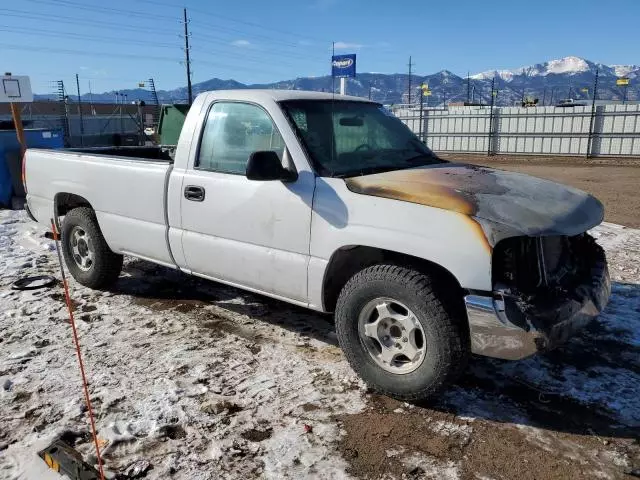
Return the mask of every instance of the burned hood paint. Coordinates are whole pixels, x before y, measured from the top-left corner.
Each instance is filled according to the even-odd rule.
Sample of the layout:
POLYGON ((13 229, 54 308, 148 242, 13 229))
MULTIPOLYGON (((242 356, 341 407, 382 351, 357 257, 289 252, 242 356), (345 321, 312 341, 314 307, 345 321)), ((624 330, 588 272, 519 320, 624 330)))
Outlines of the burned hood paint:
POLYGON ((349 178, 345 180, 348 188, 356 193, 405 201, 453 211, 472 217, 481 225, 490 244, 494 245, 501 237, 515 235, 577 235, 602 222, 604 212, 602 204, 594 197, 582 191, 550 181, 522 174, 465 164, 445 163, 436 165, 349 178))

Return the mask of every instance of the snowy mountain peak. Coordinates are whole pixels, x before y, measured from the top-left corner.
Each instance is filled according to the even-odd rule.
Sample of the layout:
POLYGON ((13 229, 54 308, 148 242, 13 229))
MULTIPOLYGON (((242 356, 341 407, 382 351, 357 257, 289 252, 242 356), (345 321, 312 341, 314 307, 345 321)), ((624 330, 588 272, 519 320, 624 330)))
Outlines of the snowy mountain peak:
POLYGON ((526 66, 511 70, 495 70, 482 72, 471 76, 472 79, 481 80, 492 79, 494 76, 507 82, 512 81, 515 76, 524 76, 528 77, 537 76, 546 76, 550 74, 567 74, 571 75, 591 71, 590 62, 582 58, 574 56, 568 56, 563 58, 549 61, 544 63, 526 66))
POLYGON ((557 74, 566 73, 579 73, 591 70, 586 60, 575 56, 569 56, 561 59, 553 60, 546 63, 546 72, 541 74, 543 75, 551 73, 557 74))
POLYGON ((491 70, 475 74, 470 76, 471 79, 478 80, 488 80, 494 78, 494 77, 499 78, 507 82, 512 80, 514 75, 515 75, 521 72, 513 73, 516 71, 508 70, 491 70))
POLYGON ((611 65, 610 67, 614 69, 615 75, 619 77, 635 76, 638 74, 638 70, 640 70, 640 65, 611 65))

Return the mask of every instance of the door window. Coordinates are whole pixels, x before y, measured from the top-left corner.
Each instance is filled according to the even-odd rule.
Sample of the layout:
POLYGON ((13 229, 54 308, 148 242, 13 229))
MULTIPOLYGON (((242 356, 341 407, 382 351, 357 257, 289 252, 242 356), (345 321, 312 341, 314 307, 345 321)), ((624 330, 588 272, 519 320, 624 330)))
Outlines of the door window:
POLYGON ((281 160, 285 146, 282 138, 270 117, 263 109, 255 105, 235 102, 217 102, 212 107, 207 116, 198 156, 196 163, 196 168, 225 173, 244 175, 249 156, 255 151, 275 151, 281 160))

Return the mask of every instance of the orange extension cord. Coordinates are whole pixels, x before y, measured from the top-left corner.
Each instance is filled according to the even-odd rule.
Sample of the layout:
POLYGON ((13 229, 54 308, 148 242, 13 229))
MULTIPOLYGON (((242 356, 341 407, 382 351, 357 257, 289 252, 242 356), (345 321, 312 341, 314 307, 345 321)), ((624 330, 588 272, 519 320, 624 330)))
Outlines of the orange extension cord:
POLYGON ((89 394, 88 387, 77 332, 73 311, 73 307, 66 278, 58 240, 59 240, 58 233, 53 219, 51 219, 51 225, 60 267, 66 302, 69 314, 70 322, 72 329, 75 346, 83 384, 84 393, 90 420, 93 438, 95 446, 101 480, 105 480, 98 439, 96 431, 94 416, 89 394))

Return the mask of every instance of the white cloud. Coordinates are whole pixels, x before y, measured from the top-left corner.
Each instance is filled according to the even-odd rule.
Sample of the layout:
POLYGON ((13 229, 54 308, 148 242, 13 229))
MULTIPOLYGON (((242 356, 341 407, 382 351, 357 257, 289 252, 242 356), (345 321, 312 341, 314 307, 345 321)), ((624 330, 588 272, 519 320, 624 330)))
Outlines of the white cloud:
POLYGON ((364 45, 362 44, 345 42, 339 41, 340 42, 335 42, 334 47, 337 50, 344 50, 349 49, 354 50, 358 50, 364 47, 364 45))
POLYGON ((92 67, 84 66, 80 66, 79 69, 83 74, 82 76, 86 75, 90 75, 96 77, 103 77, 107 75, 108 73, 107 69, 101 68, 97 69, 92 67))
POLYGON ((232 42, 231 41, 231 45, 241 47, 246 47, 251 46, 251 42, 247 41, 249 40, 240 39, 232 42))

